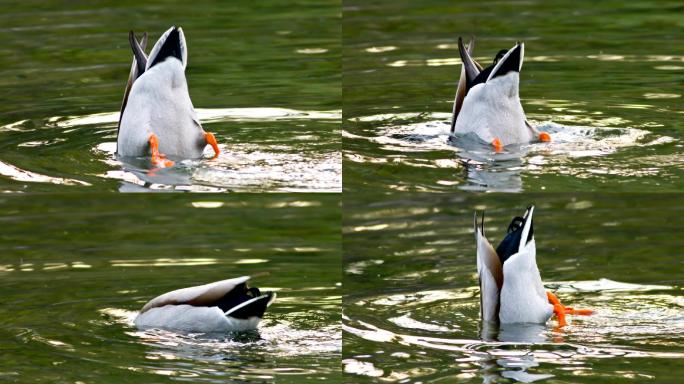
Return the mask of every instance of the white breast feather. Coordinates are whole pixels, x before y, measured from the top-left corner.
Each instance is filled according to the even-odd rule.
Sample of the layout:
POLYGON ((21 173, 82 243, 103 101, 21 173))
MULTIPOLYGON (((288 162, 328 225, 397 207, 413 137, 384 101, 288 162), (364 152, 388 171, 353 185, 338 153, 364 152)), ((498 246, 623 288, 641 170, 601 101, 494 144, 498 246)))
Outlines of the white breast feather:
POLYGON ((232 290, 238 285, 250 280, 249 275, 236 278, 223 280, 203 285, 179 289, 165 293, 156 297, 151 300, 142 308, 141 312, 145 312, 156 307, 161 307, 170 304, 186 304, 191 302, 196 305, 211 304, 232 290))
POLYGON ((496 322, 498 319, 499 295, 500 295, 499 287, 502 276, 501 264, 493 248, 484 235, 476 228, 477 248, 477 267, 480 284, 481 306, 481 316, 484 321, 496 322))

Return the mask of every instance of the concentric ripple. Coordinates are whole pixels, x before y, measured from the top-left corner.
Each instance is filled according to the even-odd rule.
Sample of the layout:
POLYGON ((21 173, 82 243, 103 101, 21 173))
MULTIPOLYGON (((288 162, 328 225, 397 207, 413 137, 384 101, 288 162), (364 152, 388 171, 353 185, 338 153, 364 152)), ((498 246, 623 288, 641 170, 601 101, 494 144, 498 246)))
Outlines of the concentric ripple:
POLYGON ((546 287, 556 289, 564 300, 577 307, 593 308, 596 314, 586 317, 573 316, 570 325, 561 329, 555 328, 553 319, 548 325, 527 324, 523 325, 484 326, 478 321, 479 299, 477 287, 453 290, 434 290, 355 299, 346 313, 344 329, 350 342, 356 337, 375 344, 384 357, 374 354, 367 356, 360 354, 345 360, 345 371, 359 375, 381 377, 388 381, 401 381, 402 377, 414 380, 427 380, 438 371, 428 368, 417 370, 409 367, 435 355, 452 369, 459 372, 455 377, 461 378, 488 377, 501 377, 523 382, 529 382, 558 376, 558 371, 581 372, 591 374, 593 360, 609 358, 631 359, 635 358, 684 359, 684 353, 651 350, 645 346, 658 345, 664 338, 668 340, 662 346, 683 341, 684 323, 681 312, 684 305, 680 290, 673 287, 627 284, 604 279, 595 281, 549 283, 546 287), (408 362, 415 361, 406 368, 401 368, 408 362))
POLYGON ((458 176, 451 180, 437 180, 435 184, 443 186, 457 185, 462 189, 471 190, 515 192, 525 190, 523 178, 528 175, 540 176, 563 173, 579 178, 628 177, 655 176, 662 174, 663 168, 673 166, 673 162, 684 161, 680 154, 672 154, 664 164, 662 156, 636 158, 632 161, 614 164, 611 155, 627 156, 632 147, 647 152, 651 147, 656 151, 681 143, 672 137, 657 135, 646 129, 611 126, 625 122, 606 119, 592 119, 572 122, 590 124, 585 126, 559 124, 552 121, 530 121, 541 131, 548 132, 552 138, 551 142, 507 146, 502 153, 495 153, 492 148, 475 137, 451 137, 450 132, 450 113, 400 113, 373 115, 349 119, 354 124, 370 124, 374 126, 373 134, 355 134, 345 131, 344 136, 351 140, 362 140, 372 144, 383 156, 377 157, 347 152, 345 160, 361 164, 388 164, 419 169, 463 170, 463 176, 458 176))

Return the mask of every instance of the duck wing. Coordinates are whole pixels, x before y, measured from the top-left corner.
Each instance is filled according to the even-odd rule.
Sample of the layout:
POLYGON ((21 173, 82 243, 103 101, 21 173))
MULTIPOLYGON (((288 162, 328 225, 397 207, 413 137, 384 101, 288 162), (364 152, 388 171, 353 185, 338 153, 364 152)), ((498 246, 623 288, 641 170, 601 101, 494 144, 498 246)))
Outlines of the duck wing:
POLYGON ((467 93, 469 81, 468 80, 472 81, 482 70, 482 66, 471 57, 474 47, 475 40, 473 36, 467 47, 463 46, 462 40, 459 36, 459 52, 461 57, 462 65, 460 77, 454 102, 452 113, 451 130, 452 134, 454 131, 457 117, 460 112, 465 97, 467 93))
POLYGON ((186 304, 194 306, 213 306, 237 287, 245 284, 250 278, 249 276, 244 276, 236 278, 219 281, 203 285, 175 290, 156 297, 144 305, 141 311, 143 313, 152 308, 161 307, 168 305, 175 305, 186 304))
POLYGON ((484 232, 484 212, 480 226, 478 226, 478 222, 477 213, 475 213, 474 222, 477 250, 477 267, 480 287, 481 317, 483 321, 493 322, 497 322, 499 318, 500 302, 500 293, 503 283, 503 272, 501 263, 494 249, 487 239, 484 232))
POLYGON ((132 29, 129 33, 129 41, 134 55, 121 107, 119 121, 117 127, 117 135, 121 123, 121 119, 127 103, 131 88, 136 79, 144 72, 147 64, 147 58, 144 52, 146 48, 148 37, 147 33, 145 31, 139 43, 136 39, 132 29))

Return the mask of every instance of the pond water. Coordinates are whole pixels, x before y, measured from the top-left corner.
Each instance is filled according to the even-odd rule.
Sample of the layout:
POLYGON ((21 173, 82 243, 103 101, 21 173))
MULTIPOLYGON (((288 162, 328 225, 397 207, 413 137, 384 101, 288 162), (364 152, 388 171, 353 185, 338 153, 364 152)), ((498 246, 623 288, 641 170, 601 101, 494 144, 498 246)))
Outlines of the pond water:
POLYGON ((677 382, 684 371, 679 363, 684 356, 684 294, 679 252, 684 244, 680 234, 684 219, 680 195, 608 195, 585 194, 469 195, 407 194, 359 198, 344 203, 344 335, 343 366, 356 382, 530 382, 540 380, 547 382, 677 382), (595 310, 593 316, 570 316, 570 325, 559 330, 554 319, 545 325, 486 327, 480 323, 479 289, 476 271, 473 214, 477 210, 486 210, 485 233, 494 247, 501 241, 512 217, 521 215, 531 203, 535 204, 535 233, 537 260, 546 288, 555 292, 566 305, 595 310))
POLYGON ((684 189, 684 5, 673 1, 442 1, 240 1, 144 2, 103 0, 93 3, 4 2, 0 16, 0 219, 0 382, 118 383, 183 382, 295 383, 318 382, 512 383, 679 382, 684 374, 684 278, 681 259, 684 207, 679 193, 684 189), (222 154, 212 160, 209 147, 202 159, 178 161, 171 168, 155 169, 144 159, 122 161, 115 153, 119 110, 132 58, 127 31, 149 32, 148 52, 158 37, 173 24, 183 27, 188 46, 187 78, 190 94, 204 129, 215 134, 222 154), (554 319, 543 325, 482 325, 472 223, 475 210, 486 210, 487 236, 496 245, 513 218, 535 203, 537 259, 546 288, 556 293, 566 305, 595 310, 592 316, 569 316, 570 325, 559 329, 554 319), (457 37, 476 36, 475 59, 487 66, 498 51, 525 41, 525 61, 521 72, 520 97, 529 122, 551 135, 551 142, 507 146, 500 154, 475 138, 450 136, 451 108, 461 69, 457 37), (252 285, 279 294, 255 333, 213 335, 137 329, 132 322, 144 303, 163 292, 244 275, 252 275, 252 285), (123 194, 117 192, 211 192, 219 194, 123 194))
POLYGON ((166 190, 228 192, 298 191, 333 192, 341 190, 340 123, 341 110, 340 13, 339 3, 327 1, 308 2, 306 7, 295 7, 275 1, 249 3, 197 2, 177 4, 111 1, 67 6, 59 4, 37 6, 27 3, 5 4, 0 19, 0 37, 4 41, 0 58, 0 85, 3 90, 0 106, 0 191, 143 191, 166 190), (114 155, 118 114, 132 58, 127 34, 130 29, 150 34, 149 50, 158 37, 175 22, 184 28, 188 46, 188 66, 186 72, 191 97, 206 131, 215 133, 222 153, 218 159, 189 161, 162 172, 149 169, 149 165, 121 164, 114 155))
POLYGON ((517 2, 429 1, 417 2, 345 2, 343 23, 344 117, 343 125, 345 190, 438 191, 478 190, 511 192, 530 191, 681 191, 684 186, 682 83, 684 76, 684 58, 682 6, 675 2, 636 1, 631 3, 538 1, 517 2), (448 140, 451 109, 461 68, 457 45, 458 37, 476 36, 474 59, 487 66, 500 49, 509 49, 518 41, 525 41, 525 61, 521 72, 520 95, 528 119, 543 130, 550 130, 553 142, 506 149, 502 155, 487 151, 474 155, 448 140))
POLYGON ((0 237, 0 281, 3 303, 0 307, 0 380, 6 382, 156 382, 165 381, 224 382, 228 379, 243 382, 286 382, 340 381, 341 327, 341 259, 339 202, 332 195, 262 195, 191 198, 187 195, 89 195, 67 194, 48 198, 5 195, 0 201, 4 228, 0 237), (269 308, 257 332, 222 337, 137 330, 131 322, 144 303, 159 294, 175 289, 250 274, 252 286, 277 291, 278 299, 269 308))

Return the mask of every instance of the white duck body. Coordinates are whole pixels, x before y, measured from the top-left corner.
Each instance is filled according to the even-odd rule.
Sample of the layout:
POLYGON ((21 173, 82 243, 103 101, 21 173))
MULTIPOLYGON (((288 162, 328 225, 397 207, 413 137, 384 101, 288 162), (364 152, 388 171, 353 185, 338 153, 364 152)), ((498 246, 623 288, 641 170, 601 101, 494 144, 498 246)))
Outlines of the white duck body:
POLYGON ((536 262, 536 248, 534 238, 516 254, 512 256, 505 262, 503 267, 504 283, 501 291, 500 300, 501 304, 499 318, 501 323, 545 323, 553 315, 553 306, 549 303, 536 262))
POLYGON ((149 155, 149 139, 151 134, 155 134, 159 139, 159 151, 168 155, 180 158, 198 158, 202 156, 203 150, 207 143, 190 99, 184 72, 180 61, 174 58, 168 58, 163 62, 158 64, 151 68, 133 83, 126 108, 122 118, 118 142, 119 154, 123 156, 142 156, 149 155))
POLYGON ((256 329, 266 309, 275 299, 275 293, 269 292, 262 294, 255 288, 247 289, 245 284, 250 278, 246 276, 238 278, 230 279, 194 287, 180 289, 163 294, 151 300, 144 306, 134 322, 137 327, 141 329, 154 328, 190 332, 226 332, 247 331, 256 329), (222 302, 230 293, 234 296, 230 303, 237 303, 225 311, 221 308, 222 302), (247 292, 252 292, 252 296, 248 296, 247 292))
POLYGON ((535 140, 536 136, 527 126, 525 116, 518 93, 519 83, 519 73, 511 71, 504 75, 476 85, 469 90, 465 98, 455 126, 455 133, 460 134, 474 133, 485 142, 490 143, 497 137, 505 145, 520 143, 527 143, 535 140))
POLYGON ((485 69, 470 56, 475 42, 471 42, 467 48, 463 47, 462 39, 459 38, 459 50, 463 64, 452 115, 452 134, 461 135, 474 134, 487 143, 491 143, 494 139, 498 139, 502 145, 526 143, 536 140, 539 135, 539 131, 528 123, 519 96, 519 87, 520 73, 524 56, 524 44, 520 43, 507 51, 501 51, 500 55, 505 52, 495 63, 485 69))
POLYGON ((172 27, 157 41, 148 58, 140 58, 147 61, 143 72, 133 79, 128 99, 122 112, 117 141, 117 153, 122 156, 140 157, 150 155, 149 139, 153 133, 158 138, 159 152, 171 157, 186 159, 201 157, 207 143, 205 135, 191 101, 184 72, 187 64, 186 42, 181 27, 172 27))
POLYGON ((481 316, 484 321, 506 323, 544 323, 553 315, 553 306, 549 303, 536 262, 536 250, 532 226, 532 218, 535 207, 530 207, 523 218, 525 224, 509 234, 498 248, 515 245, 517 249, 510 256, 504 255, 505 260, 501 262, 501 255, 493 248, 484 235, 483 222, 481 228, 477 227, 477 217, 475 224, 477 247, 477 262, 481 293, 481 316), (503 244, 510 240, 514 240, 516 244, 503 244))
POLYGON ((138 328, 145 329, 153 328, 173 330, 189 332, 200 332, 204 333, 217 332, 247 331, 256 329, 260 321, 259 317, 252 317, 248 319, 237 319, 226 316, 220 308, 216 307, 197 307, 189 305, 167 305, 163 307, 153 308, 146 312, 139 315, 135 320, 135 324, 138 328))

